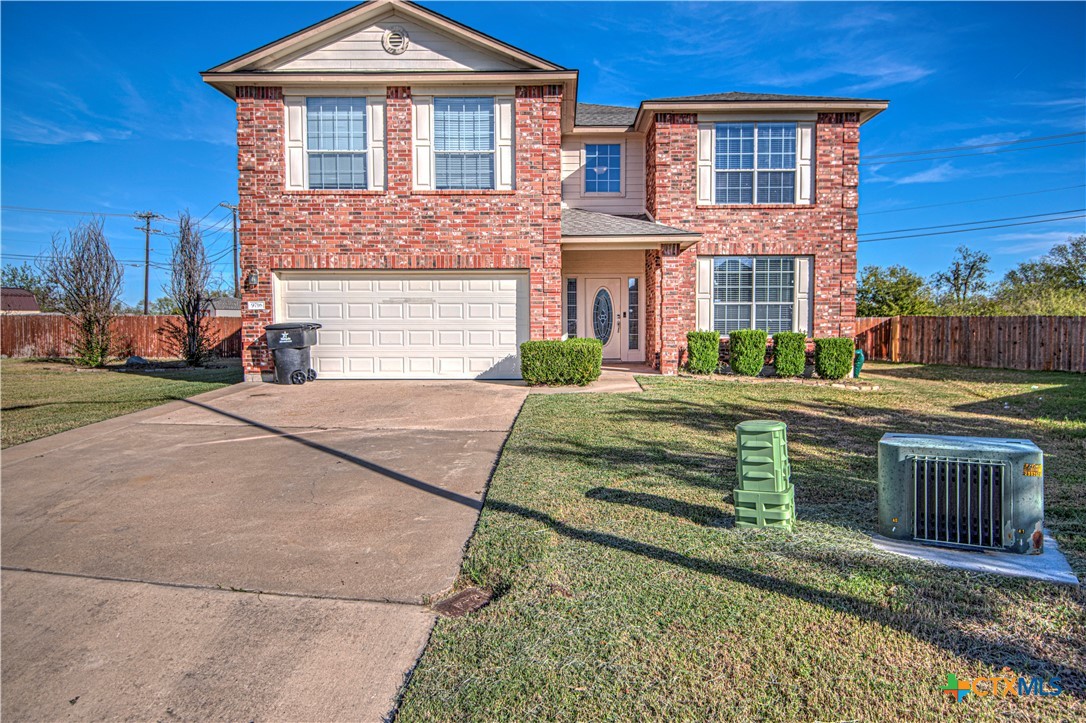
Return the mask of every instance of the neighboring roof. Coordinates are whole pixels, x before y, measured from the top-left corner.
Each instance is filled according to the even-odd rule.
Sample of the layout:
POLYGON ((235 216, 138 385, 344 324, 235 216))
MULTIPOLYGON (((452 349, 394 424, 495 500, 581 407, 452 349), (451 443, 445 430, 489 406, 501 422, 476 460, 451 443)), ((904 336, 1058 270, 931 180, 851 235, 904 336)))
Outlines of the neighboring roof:
POLYGON ((235 297, 212 297, 205 302, 205 306, 218 311, 241 310, 241 300, 235 297))
POLYGON ((285 56, 309 46, 316 45, 391 10, 396 10, 414 19, 430 23, 508 57, 514 58, 537 70, 565 70, 567 69, 460 23, 430 9, 406 0, 368 0, 345 11, 209 69, 204 75, 210 74, 251 71, 257 69, 260 63, 270 58, 285 56))
POLYGON ((14 287, 4 287, 0 289, 0 310, 5 311, 40 311, 40 307, 33 293, 25 289, 14 287))
POLYGON ((629 127, 634 121, 638 109, 634 107, 617 106, 586 103, 577 103, 575 125, 581 126, 610 127, 629 127))
POLYGON ((736 92, 731 92, 648 99, 644 102, 796 102, 801 101, 808 102, 815 101, 838 102, 885 102, 871 99, 800 95, 736 92))
POLYGON ((563 237, 651 236, 701 236, 696 232, 667 226, 650 221, 646 216, 620 216, 579 209, 566 208, 562 210, 561 223, 563 237))

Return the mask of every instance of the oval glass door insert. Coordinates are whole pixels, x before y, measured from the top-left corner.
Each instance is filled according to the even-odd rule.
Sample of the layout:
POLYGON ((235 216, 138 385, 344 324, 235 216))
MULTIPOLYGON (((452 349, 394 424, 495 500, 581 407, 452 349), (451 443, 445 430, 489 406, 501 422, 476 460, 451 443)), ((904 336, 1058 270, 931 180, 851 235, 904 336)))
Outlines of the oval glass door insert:
POLYGON ((593 305, 593 328, 595 337, 605 346, 611 338, 613 327, 613 308, 611 296, 606 288, 602 288, 597 292, 593 305))

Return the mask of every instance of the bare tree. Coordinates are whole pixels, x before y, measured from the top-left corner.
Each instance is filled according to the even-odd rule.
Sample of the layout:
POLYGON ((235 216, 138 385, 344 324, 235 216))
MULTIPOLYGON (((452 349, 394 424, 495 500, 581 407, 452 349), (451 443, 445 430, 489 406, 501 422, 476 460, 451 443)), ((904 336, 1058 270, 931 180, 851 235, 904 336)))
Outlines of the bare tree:
POLYGON ((90 366, 101 366, 107 360, 111 345, 110 323, 114 315, 123 283, 123 270, 112 253, 103 231, 103 220, 91 219, 68 231, 67 237, 59 233, 53 235, 51 255, 41 263, 46 279, 57 288, 57 308, 76 325, 78 336, 74 351, 79 361, 90 366))
POLYGON ((206 302, 209 297, 208 286, 211 275, 212 266, 207 257, 199 227, 188 212, 179 214, 179 226, 178 239, 173 248, 170 283, 164 290, 173 301, 182 317, 182 327, 175 330, 174 336, 178 343, 180 355, 191 364, 200 364, 207 358, 209 351, 206 302))
POLYGON ((988 283, 990 256, 984 252, 971 250, 965 246, 959 246, 956 250, 958 255, 947 271, 937 272, 932 276, 932 284, 942 293, 949 297, 949 302, 958 307, 963 307, 975 296, 985 291, 988 287, 988 283))

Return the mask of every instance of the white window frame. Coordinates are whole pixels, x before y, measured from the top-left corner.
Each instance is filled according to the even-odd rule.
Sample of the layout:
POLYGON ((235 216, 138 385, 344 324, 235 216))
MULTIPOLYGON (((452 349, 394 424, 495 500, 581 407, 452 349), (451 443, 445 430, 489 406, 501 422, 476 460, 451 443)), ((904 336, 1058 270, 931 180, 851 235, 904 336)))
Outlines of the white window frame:
POLYGON ((621 198, 626 196, 627 189, 626 180, 626 143, 624 139, 603 141, 597 140, 585 140, 580 148, 582 176, 581 191, 582 197, 589 198, 621 198), (608 146, 619 146, 619 180, 620 190, 616 192, 601 192, 595 191, 591 192, 587 190, 588 177, 587 150, 587 145, 608 146))
POLYGON ((304 170, 305 186, 307 190, 340 191, 370 190, 373 188, 372 169, 370 160, 371 140, 372 131, 369 120, 370 108, 370 102, 367 97, 355 95, 307 95, 304 100, 302 107, 302 138, 305 156, 304 163, 304 170), (308 110, 309 102, 315 100, 362 100, 362 123, 365 142, 363 150, 357 151, 322 150, 314 150, 309 147, 308 118, 308 110), (359 155, 365 160, 365 186, 338 187, 332 188, 327 187, 313 188, 310 176, 310 159, 311 155, 359 155))
MULTIPOLYGON (((790 255, 722 255, 711 257, 709 296, 710 300, 708 324, 708 330, 717 329, 717 306, 736 305, 748 306, 750 311, 750 326, 743 328, 758 329, 758 306, 777 306, 789 302, 792 308, 790 328, 782 331, 800 331, 805 329, 808 325, 806 304, 801 300, 802 290, 805 284, 803 274, 808 273, 806 265, 800 261, 809 257, 790 255), (751 263, 751 300, 747 302, 716 302, 716 293, 715 262, 722 259, 749 259, 751 263), (768 301, 757 302, 757 261, 787 259, 792 261, 792 298, 790 302, 768 301)), ((730 333, 721 332, 722 338, 728 338, 730 333)), ((771 336, 776 332, 766 331, 771 336)))
POLYGON ((476 150, 442 151, 437 150, 436 116, 437 112, 435 107, 433 114, 434 131, 433 138, 433 155, 435 167, 434 178, 434 190, 443 190, 469 191, 478 190, 494 190, 498 188, 499 165, 498 148, 499 141, 498 136, 499 116, 498 99, 491 95, 463 94, 454 95, 435 96, 434 101, 454 99, 473 100, 486 99, 491 101, 492 112, 491 119, 491 146, 489 150, 485 151, 476 150), (441 155, 449 156, 462 155, 485 155, 490 154, 492 164, 491 181, 490 186, 468 187, 460 186, 444 189, 438 187, 436 168, 437 158, 441 155))
POLYGON ((780 205, 798 205, 800 193, 800 152, 799 123, 785 120, 772 120, 770 121, 718 121, 713 124, 712 149, 713 172, 712 177, 712 197, 714 205, 741 206, 780 205), (753 127, 753 164, 751 169, 719 169, 716 165, 716 152, 717 134, 721 125, 745 125, 753 127), (759 128, 764 125, 793 125, 795 129, 794 165, 790 168, 759 168, 759 128), (716 195, 716 180, 720 174, 739 174, 742 173, 752 173, 751 203, 720 201, 716 195), (791 173, 793 177, 793 197, 791 201, 764 201, 759 199, 759 175, 763 173, 791 173))

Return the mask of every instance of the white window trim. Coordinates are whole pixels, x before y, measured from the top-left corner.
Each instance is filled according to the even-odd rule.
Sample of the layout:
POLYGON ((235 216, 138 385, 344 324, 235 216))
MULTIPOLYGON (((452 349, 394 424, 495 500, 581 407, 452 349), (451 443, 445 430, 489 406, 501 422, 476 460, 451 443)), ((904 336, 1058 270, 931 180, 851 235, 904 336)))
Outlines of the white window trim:
POLYGON ((337 90, 333 93, 317 88, 293 89, 284 96, 284 178, 285 190, 295 192, 337 192, 382 191, 386 189, 385 127, 386 99, 384 94, 378 94, 378 89, 337 90), (365 102, 366 146, 365 151, 351 153, 365 153, 367 161, 366 188, 328 189, 314 189, 310 188, 307 109, 309 98, 341 98, 363 98, 365 102), (292 169, 293 164, 297 166, 297 171, 292 169))
POLYGON ((582 170, 581 194, 582 198, 625 198, 627 194, 627 186, 626 179, 627 167, 626 142, 624 138, 616 140, 586 140, 581 144, 580 153, 580 166, 582 170), (587 192, 588 171, 587 166, 587 145, 619 145, 620 171, 620 192, 587 192))
POLYGON ((712 140, 713 148, 713 205, 742 206, 783 205, 798 205, 799 191, 799 167, 800 163, 799 136, 799 124, 796 123, 795 165, 790 168, 774 168, 762 169, 758 167, 759 159, 758 143, 760 127, 765 124, 772 125, 793 122, 776 120, 772 121, 721 121, 714 123, 712 140), (753 166, 749 169, 720 169, 716 167, 716 138, 718 126, 722 124, 752 125, 754 129, 753 144, 753 166), (724 202, 716 200, 716 178, 721 174, 736 174, 748 172, 752 174, 752 200, 750 204, 735 202, 724 202), (792 202, 778 201, 760 201, 758 197, 759 193, 759 187, 758 178, 760 173, 776 173, 793 173, 793 198, 792 202))
POLYGON ((438 191, 460 193, 515 190, 515 142, 516 124, 515 89, 502 87, 470 87, 461 89, 421 87, 412 89, 412 139, 414 155, 413 191, 438 191), (494 184, 491 188, 473 189, 438 189, 436 181, 436 144, 434 98, 493 98, 494 105, 494 184))
MULTIPOLYGON (((792 327, 789 331, 806 333, 810 337, 813 324, 813 283, 814 257, 807 255, 769 254, 728 254, 713 256, 701 256, 697 257, 696 284, 696 327, 700 330, 710 331, 716 329, 716 303, 714 299, 714 287, 715 277, 713 273, 714 260, 720 258, 791 258, 794 264, 792 327)), ((757 317, 756 310, 758 302, 754 301, 752 288, 751 315, 751 329, 756 328, 757 317)), ((779 302, 759 302, 764 304, 781 303, 779 302)), ((728 339, 728 335, 722 334, 722 339, 728 339)))
POLYGON ((329 95, 312 95, 306 97, 302 107, 302 125, 304 157, 303 176, 306 190, 331 191, 344 191, 373 190, 372 171, 370 161, 371 131, 369 119, 370 111, 369 99, 363 96, 329 95), (365 148, 360 151, 345 151, 311 150, 308 145, 309 136, 308 131, 308 101, 312 99, 359 98, 363 99, 363 122, 365 126, 365 148), (309 168, 311 155, 362 155, 366 160, 366 183, 364 187, 335 188, 312 188, 309 168))
MULTIPOLYGON (((816 123, 805 114, 764 114, 748 117, 726 116, 719 114, 699 114, 697 138, 697 205, 707 207, 741 208, 815 205, 814 179, 814 151, 816 123), (796 149, 795 190, 793 203, 757 202, 757 169, 741 169, 755 172, 753 203, 720 203, 716 201, 716 126, 721 123, 747 123, 757 125, 761 123, 795 123, 797 130, 796 149)), ((757 164, 757 134, 755 140, 755 164, 757 164)), ((764 169, 769 172, 789 169, 764 169)))

